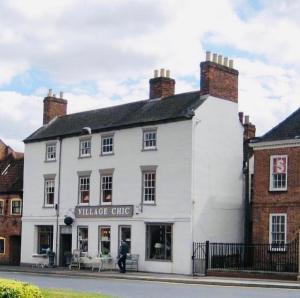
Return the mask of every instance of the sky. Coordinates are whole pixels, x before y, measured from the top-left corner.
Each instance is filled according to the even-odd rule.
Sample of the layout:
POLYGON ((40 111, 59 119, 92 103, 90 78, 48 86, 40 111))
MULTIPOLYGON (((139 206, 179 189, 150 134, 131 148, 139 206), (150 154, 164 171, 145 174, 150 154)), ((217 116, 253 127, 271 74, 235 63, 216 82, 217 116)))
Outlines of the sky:
POLYGON ((250 116, 250 121, 256 125, 258 136, 262 135, 299 107, 300 101, 300 1, 290 0, 109 0, 53 0, 49 1, 31 0, 0 0, 0 139, 16 150, 23 151, 24 147, 22 140, 42 125, 43 101, 50 87, 57 95, 61 90, 68 101, 68 113, 94 109, 148 98, 149 90, 149 80, 153 75, 153 70, 163 68, 170 69, 171 75, 176 81, 176 93, 200 89, 200 62, 205 60, 205 51, 211 51, 234 59, 234 68, 239 69, 239 110, 250 116))

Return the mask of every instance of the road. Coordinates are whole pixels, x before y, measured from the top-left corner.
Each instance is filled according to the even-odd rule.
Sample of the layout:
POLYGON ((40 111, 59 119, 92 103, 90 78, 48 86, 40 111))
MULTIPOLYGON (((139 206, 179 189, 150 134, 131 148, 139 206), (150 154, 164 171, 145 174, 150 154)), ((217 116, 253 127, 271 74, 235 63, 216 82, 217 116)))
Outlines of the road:
POLYGON ((54 276, 36 275, 25 273, 12 273, 0 272, 0 278, 12 278, 32 283, 44 288, 57 288, 106 294, 121 298, 208 298, 239 298, 243 297, 248 298, 280 298, 296 298, 300 297, 300 290, 273 289, 219 286, 194 285, 139 281, 127 280, 86 278, 80 277, 70 277, 54 276))

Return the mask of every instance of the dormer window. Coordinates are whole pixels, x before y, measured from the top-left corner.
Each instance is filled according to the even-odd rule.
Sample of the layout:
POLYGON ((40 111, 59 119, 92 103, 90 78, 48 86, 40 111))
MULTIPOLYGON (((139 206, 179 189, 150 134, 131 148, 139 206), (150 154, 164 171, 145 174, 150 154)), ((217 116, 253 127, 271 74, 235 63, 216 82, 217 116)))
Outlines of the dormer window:
POLYGON ((46 144, 46 161, 55 161, 56 159, 56 143, 48 143, 50 144, 46 144))
POLYGON ((91 138, 86 138, 88 139, 84 138, 86 139, 81 139, 80 142, 80 148, 79 157, 82 158, 87 157, 91 157, 91 138))
POLYGON ((143 150, 156 150, 157 148, 157 130, 155 129, 146 129, 144 130, 143 131, 143 150))

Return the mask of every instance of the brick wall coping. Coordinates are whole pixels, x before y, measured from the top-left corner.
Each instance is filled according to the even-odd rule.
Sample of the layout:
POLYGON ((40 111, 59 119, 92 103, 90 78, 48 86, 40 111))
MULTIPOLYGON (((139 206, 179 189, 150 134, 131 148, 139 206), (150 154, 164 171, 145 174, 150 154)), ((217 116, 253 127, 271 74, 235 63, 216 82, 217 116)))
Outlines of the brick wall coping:
POLYGON ((287 139, 289 140, 284 140, 268 141, 253 143, 249 143, 249 146, 253 148, 255 150, 269 149, 287 147, 296 147, 300 146, 300 139, 287 139))

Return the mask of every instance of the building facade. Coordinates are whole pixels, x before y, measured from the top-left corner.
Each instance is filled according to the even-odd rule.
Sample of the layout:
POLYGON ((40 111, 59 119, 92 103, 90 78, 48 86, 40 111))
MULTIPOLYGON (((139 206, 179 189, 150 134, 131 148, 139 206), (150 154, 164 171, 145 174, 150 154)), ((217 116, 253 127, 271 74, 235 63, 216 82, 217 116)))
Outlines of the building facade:
POLYGON ((20 263, 21 245, 21 225, 22 207, 23 185, 23 154, 14 151, 0 140, 0 264, 6 264, 17 265, 20 263))
POLYGON ((159 75, 157 71, 150 81, 150 98, 128 104, 69 115, 64 115, 67 103, 64 99, 53 98, 51 92, 44 100, 44 125, 25 140, 24 205, 23 217, 22 264, 42 263, 46 251, 50 249, 56 252, 58 264, 63 264, 63 253, 77 249, 89 255, 109 254, 116 258, 121 239, 129 244, 130 252, 139 255, 139 270, 157 272, 190 274, 192 269, 192 243, 206 240, 240 242, 243 238, 242 165, 243 157, 243 128, 238 117, 238 71, 228 66, 210 60, 209 54, 206 61, 201 63, 201 90, 182 94, 175 94, 175 81, 162 69, 159 75), (49 105, 52 111, 58 111, 58 117, 46 116, 49 105))
POLYGON ((252 213, 252 242, 257 243, 270 243, 274 249, 284 249, 284 245, 296 239, 300 224, 300 171, 299 167, 300 163, 300 143, 299 139, 300 131, 300 110, 297 110, 286 119, 260 138, 255 139, 250 145, 254 149, 253 168, 253 173, 254 181, 251 205, 252 213))

